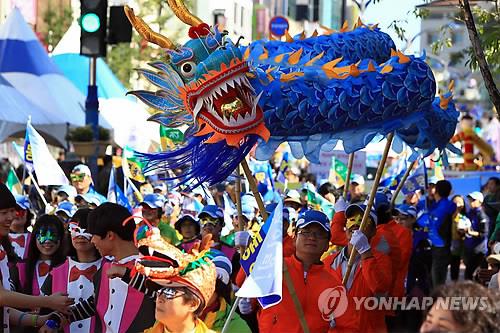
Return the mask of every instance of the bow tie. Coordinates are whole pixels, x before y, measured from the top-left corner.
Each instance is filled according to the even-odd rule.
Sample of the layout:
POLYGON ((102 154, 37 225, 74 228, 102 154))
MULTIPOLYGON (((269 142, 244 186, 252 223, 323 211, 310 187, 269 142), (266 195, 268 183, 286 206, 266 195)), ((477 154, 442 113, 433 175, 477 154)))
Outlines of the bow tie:
POLYGON ((19 247, 24 248, 25 246, 25 239, 24 235, 18 236, 20 237, 14 238, 9 236, 10 239, 12 243, 15 243, 19 245, 19 247))
POLYGON ((77 281, 80 276, 84 276, 85 277, 91 282, 93 281, 93 277, 97 270, 97 266, 93 265, 84 270, 81 270, 74 266, 71 268, 69 278, 69 282, 77 281))
POLYGON ((50 265, 45 262, 41 262, 38 266, 38 269, 39 277, 43 277, 47 275, 49 273, 50 269, 50 265))

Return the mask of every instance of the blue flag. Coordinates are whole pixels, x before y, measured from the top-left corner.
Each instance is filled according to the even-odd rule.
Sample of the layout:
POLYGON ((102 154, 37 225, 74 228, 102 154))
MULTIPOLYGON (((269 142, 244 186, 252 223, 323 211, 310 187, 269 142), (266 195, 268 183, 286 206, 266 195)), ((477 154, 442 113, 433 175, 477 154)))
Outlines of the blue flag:
POLYGON ((379 187, 386 188, 393 191, 396 190, 404 175, 407 169, 406 161, 404 160, 400 160, 396 167, 391 170, 389 177, 386 178, 381 181, 380 182, 379 187))
POLYGON ((427 172, 426 167, 424 162, 422 162, 413 173, 412 175, 408 177, 402 188, 402 193, 405 195, 414 192, 418 190, 425 190, 427 186, 427 172))
POLYGON ((32 152, 29 135, 28 131, 26 131, 24 149, 23 148, 23 153, 22 155, 25 166, 30 172, 33 172, 34 170, 33 157, 32 152))
POLYGON ((251 240, 250 244, 242 255, 240 260, 241 266, 246 274, 247 278, 240 289, 235 295, 239 297, 245 297, 258 298, 259 302, 264 309, 280 302, 282 297, 282 289, 283 245, 282 240, 283 218, 283 204, 280 199, 274 211, 268 218, 260 230, 251 240))
POLYGON ((132 208, 127 198, 124 193, 118 185, 115 180, 115 171, 113 166, 110 173, 108 188, 107 199, 110 202, 118 204, 125 207, 126 208, 131 212, 132 212, 132 208))

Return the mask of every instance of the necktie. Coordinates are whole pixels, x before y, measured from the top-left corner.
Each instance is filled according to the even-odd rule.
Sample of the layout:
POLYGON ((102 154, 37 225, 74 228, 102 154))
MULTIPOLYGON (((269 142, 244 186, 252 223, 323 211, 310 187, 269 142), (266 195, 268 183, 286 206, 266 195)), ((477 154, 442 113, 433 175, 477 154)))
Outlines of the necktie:
POLYGON ((69 278, 69 282, 77 281, 79 277, 82 276, 86 277, 89 281, 93 282, 93 277, 97 270, 96 266, 93 265, 84 270, 81 270, 75 266, 71 267, 69 278))

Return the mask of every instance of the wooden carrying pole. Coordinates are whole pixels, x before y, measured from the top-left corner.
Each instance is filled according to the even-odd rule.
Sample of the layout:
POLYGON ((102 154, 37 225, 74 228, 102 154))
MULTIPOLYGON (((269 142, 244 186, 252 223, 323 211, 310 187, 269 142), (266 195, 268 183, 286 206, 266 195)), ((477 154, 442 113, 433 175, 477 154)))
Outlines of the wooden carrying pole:
MULTIPOLYGON (((360 230, 363 231, 367 225, 370 212, 373 205, 378 186, 384 169, 388 154, 394 137, 394 133, 390 133, 387 137, 387 140, 383 155, 379 165, 377 171, 366 208, 363 215, 362 221, 360 226, 360 230)), ((343 285, 346 285, 350 275, 354 261, 357 255, 357 251, 353 248, 350 255, 346 271, 342 281, 343 285)))
POLYGON ((413 161, 408 168, 403 176, 396 189, 391 200, 391 208, 393 208, 395 204, 397 197, 402 189, 404 185, 404 184, 409 176, 409 175, 413 169, 417 161, 413 161))
POLYGON ((355 153, 354 152, 349 154, 348 165, 348 166, 345 183, 344 186, 343 195, 344 199, 347 199, 347 195, 349 190, 350 182, 351 175, 353 166, 354 159, 354 155, 355 153))
MULTIPOLYGON (((283 270, 285 282, 289 291, 295 307, 296 312, 300 322, 302 329, 304 333, 309 333, 310 331, 308 327, 302 307, 296 293, 294 285, 286 265, 287 264, 283 263, 283 270)), ((259 209, 264 221, 266 221, 268 217, 265 207, 259 192, 258 191, 257 185, 245 158, 241 163, 246 177, 249 183, 252 193, 253 193, 259 207, 259 209)))

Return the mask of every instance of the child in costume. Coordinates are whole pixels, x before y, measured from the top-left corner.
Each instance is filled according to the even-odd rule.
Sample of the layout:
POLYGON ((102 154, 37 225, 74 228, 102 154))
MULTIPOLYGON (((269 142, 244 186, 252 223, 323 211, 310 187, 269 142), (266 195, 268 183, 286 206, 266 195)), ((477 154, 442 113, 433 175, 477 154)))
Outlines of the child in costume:
POLYGON ((188 213, 183 213, 175 223, 175 228, 183 237, 181 242, 178 247, 189 253, 193 247, 201 242, 200 227, 200 222, 195 217, 188 213))
POLYGON ((14 287, 11 282, 11 268, 15 265, 17 258, 9 241, 8 235, 11 224, 16 215, 16 200, 5 184, 0 184, 0 324, 3 333, 10 333, 10 326, 22 327, 23 333, 27 327, 40 327, 48 318, 48 316, 39 316, 35 314, 29 314, 9 307, 13 307, 22 308, 27 306, 34 307, 40 307, 44 306, 49 308, 63 311, 73 302, 69 298, 58 294, 46 297, 36 297, 13 292, 14 287))
POLYGON ((37 296, 41 294, 41 288, 52 268, 57 266, 64 262, 64 256, 65 252, 62 246, 62 241, 64 233, 63 224, 59 218, 54 215, 42 215, 36 222, 33 229, 33 235, 28 246, 27 253, 27 258, 25 262, 18 264, 20 284, 24 293, 30 295, 37 296))
POLYGON ((31 234, 28 230, 28 228, 31 224, 33 218, 33 214, 31 211, 31 205, 27 197, 25 196, 16 195, 16 202, 17 204, 15 217, 10 227, 9 238, 13 247, 15 252, 19 258, 26 259, 27 253, 27 246, 30 242, 31 234))
MULTIPOLYGON (((86 299, 94 295, 94 289, 93 278, 95 274, 101 267, 102 259, 99 253, 95 247, 91 242, 92 235, 86 231, 88 225, 87 220, 90 210, 86 208, 82 208, 75 213, 69 225, 71 236, 69 255, 63 264, 53 269, 45 281, 42 287, 43 294, 49 295, 55 292, 61 292, 66 293, 72 298, 79 301, 86 299)), ((90 332, 91 324, 91 319, 88 318, 83 320, 74 322, 65 328, 65 332, 77 332, 79 333, 90 332)))

